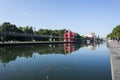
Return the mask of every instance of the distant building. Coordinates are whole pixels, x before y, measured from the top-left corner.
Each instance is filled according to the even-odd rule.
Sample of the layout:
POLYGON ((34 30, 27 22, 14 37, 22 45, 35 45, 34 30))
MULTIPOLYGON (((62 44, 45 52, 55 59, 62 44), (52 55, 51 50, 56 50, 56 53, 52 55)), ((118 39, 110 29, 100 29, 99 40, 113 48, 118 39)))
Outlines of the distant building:
POLYGON ((96 38, 96 36, 94 32, 91 32, 89 36, 88 34, 87 36, 89 39, 90 40, 95 40, 96 38))
POLYGON ((75 33, 69 30, 65 30, 64 33, 64 41, 68 42, 72 42, 75 35, 73 34, 75 33))

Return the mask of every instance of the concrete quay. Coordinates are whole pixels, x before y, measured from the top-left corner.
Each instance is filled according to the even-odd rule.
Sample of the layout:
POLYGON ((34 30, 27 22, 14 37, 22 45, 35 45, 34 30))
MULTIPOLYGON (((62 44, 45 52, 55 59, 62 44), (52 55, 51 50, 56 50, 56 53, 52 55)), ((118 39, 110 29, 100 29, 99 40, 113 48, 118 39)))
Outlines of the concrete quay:
POLYGON ((70 43, 80 43, 80 41, 74 41, 70 42, 60 41, 37 41, 33 42, 3 42, 5 43, 1 42, 0 43, 0 47, 9 46, 19 46, 24 45, 22 46, 27 45, 33 45, 46 44, 57 44, 70 43))
POLYGON ((108 44, 110 52, 110 58, 111 66, 112 80, 120 80, 120 41, 119 43, 115 41, 109 41, 108 44))

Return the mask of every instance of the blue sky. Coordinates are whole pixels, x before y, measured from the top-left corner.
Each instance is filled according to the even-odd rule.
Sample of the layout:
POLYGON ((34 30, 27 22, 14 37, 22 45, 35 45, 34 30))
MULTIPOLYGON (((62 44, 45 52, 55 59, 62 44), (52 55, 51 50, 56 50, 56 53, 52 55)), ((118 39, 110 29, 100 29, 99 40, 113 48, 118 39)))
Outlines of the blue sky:
POLYGON ((33 26, 37 30, 41 28, 44 29, 65 29, 63 28, 69 29, 80 34, 81 35, 86 35, 90 33, 90 32, 94 32, 97 34, 95 35, 100 35, 101 37, 105 37, 107 34, 111 32, 114 27, 120 24, 120 9, 119 4, 120 6, 120 0, 0 0, 0 24, 2 24, 4 22, 9 22, 18 26, 33 26))

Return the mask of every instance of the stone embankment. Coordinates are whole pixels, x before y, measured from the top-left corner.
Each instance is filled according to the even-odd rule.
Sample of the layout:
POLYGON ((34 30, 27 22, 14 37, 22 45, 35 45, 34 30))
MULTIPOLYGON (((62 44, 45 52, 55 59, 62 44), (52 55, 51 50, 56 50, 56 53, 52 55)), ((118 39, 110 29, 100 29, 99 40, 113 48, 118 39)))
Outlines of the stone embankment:
POLYGON ((109 41, 108 44, 110 52, 110 56, 111 66, 112 80, 120 80, 120 42, 113 41, 109 41))

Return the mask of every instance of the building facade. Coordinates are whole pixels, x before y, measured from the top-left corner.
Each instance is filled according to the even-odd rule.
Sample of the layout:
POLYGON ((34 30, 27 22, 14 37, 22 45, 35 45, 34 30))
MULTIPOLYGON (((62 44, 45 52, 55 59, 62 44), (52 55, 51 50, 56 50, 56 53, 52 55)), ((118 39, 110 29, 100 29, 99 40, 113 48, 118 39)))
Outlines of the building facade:
POLYGON ((74 37, 74 32, 73 32, 69 30, 65 30, 64 33, 64 41, 67 42, 72 42, 74 37))

